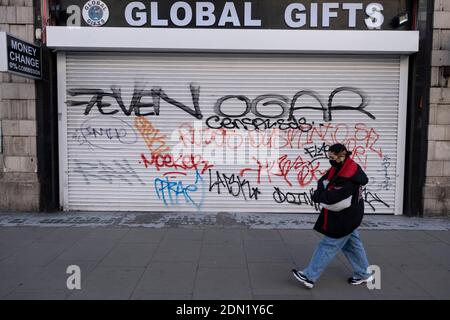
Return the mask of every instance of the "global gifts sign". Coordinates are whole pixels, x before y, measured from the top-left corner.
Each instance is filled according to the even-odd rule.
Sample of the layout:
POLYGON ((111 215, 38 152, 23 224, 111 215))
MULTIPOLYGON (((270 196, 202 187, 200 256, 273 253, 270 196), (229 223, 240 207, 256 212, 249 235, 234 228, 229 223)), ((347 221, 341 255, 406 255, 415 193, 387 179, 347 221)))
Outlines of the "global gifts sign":
POLYGON ((86 0, 59 0, 51 7, 51 13, 58 26, 126 27, 155 28, 218 28, 283 29, 372 30, 404 30, 409 27, 406 23, 402 25, 397 23, 399 16, 407 16, 410 11, 408 0, 360 1, 353 1, 349 0, 340 2, 316 1, 265 0, 241 1, 226 1, 222 0, 212 1, 178 1, 172 0, 164 1, 86 0))

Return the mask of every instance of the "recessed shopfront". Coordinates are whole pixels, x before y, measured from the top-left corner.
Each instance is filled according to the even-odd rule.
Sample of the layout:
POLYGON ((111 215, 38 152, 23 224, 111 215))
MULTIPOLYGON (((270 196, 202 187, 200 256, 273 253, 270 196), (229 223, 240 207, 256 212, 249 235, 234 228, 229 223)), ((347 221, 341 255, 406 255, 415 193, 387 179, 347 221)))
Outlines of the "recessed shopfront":
POLYGON ((128 13, 129 1, 119 1, 120 5, 112 6, 106 0, 109 18, 101 27, 88 27, 84 21, 80 27, 55 26, 47 28, 48 45, 58 50, 59 139, 61 190, 61 206, 67 210, 234 212, 311 213, 318 212, 310 196, 319 178, 329 166, 326 152, 329 145, 340 141, 353 151, 353 159, 363 167, 370 180, 364 191, 367 214, 402 214, 408 79, 408 56, 417 50, 418 36, 415 31, 387 30, 384 24, 373 30, 373 25, 365 22, 375 11, 383 15, 383 22, 399 13, 392 8, 392 2, 368 10, 369 3, 359 2, 328 4, 320 2, 317 8, 310 2, 303 2, 305 10, 285 0, 269 7, 268 2, 232 1, 240 24, 233 22, 234 11, 231 5, 215 1, 215 26, 200 28, 194 18, 200 19, 197 1, 159 3, 158 20, 168 20, 168 25, 155 28, 147 24, 153 19, 149 10, 159 2, 143 2, 128 13), (174 21, 192 14, 187 27, 173 26, 174 21), (288 23, 305 18, 305 24, 296 28, 288 23), (133 27, 129 22, 137 20, 146 21, 141 27, 133 27), (318 20, 317 30, 311 30, 311 17, 318 20), (228 23, 219 28, 220 17, 228 23), (332 30, 323 29, 325 19, 332 30), (245 26, 245 22, 253 21, 254 27, 245 26), (273 7, 272 16, 265 11, 273 7))

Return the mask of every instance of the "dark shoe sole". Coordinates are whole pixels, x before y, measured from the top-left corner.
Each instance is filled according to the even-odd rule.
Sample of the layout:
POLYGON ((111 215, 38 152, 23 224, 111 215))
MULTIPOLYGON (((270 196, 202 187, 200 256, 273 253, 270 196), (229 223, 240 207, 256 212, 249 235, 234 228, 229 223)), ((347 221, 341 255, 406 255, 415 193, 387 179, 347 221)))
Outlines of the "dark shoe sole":
POLYGON ((293 268, 292 273, 297 280, 303 284, 306 288, 311 289, 315 286, 314 285, 304 280, 298 276, 296 270, 294 269, 293 268))
POLYGON ((373 276, 370 276, 366 279, 362 279, 358 281, 354 282, 351 282, 349 279, 348 283, 351 285, 356 285, 354 286, 359 285, 365 283, 371 282, 373 280, 373 276))

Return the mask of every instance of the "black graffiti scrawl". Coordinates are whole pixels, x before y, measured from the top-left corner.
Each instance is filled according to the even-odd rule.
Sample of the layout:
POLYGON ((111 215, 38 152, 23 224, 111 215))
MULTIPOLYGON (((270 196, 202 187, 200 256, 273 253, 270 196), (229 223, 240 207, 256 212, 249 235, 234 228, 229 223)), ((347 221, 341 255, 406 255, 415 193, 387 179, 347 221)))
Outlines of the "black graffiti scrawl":
MULTIPOLYGON (((318 93, 311 90, 303 90, 296 92, 291 100, 287 96, 276 94, 262 94, 252 100, 244 95, 228 95, 218 98, 213 108, 217 115, 212 117, 221 117, 226 120, 243 117, 250 113, 254 114, 260 120, 286 117, 288 121, 296 121, 294 114, 297 110, 308 109, 320 111, 325 122, 332 121, 332 115, 334 111, 346 110, 359 112, 374 120, 375 116, 365 109, 368 105, 368 97, 362 90, 352 87, 338 87, 331 92, 326 104, 318 93), (343 92, 356 94, 361 100, 358 106, 344 105, 335 105, 333 101, 336 95, 343 92), (239 100, 244 108, 240 114, 227 114, 221 108, 223 103, 229 100, 239 100), (262 114, 257 107, 260 103, 264 106, 275 105, 280 109, 280 114, 274 115, 262 114), (317 101, 320 106, 296 106, 299 102, 308 97, 317 101)), ((111 86, 111 92, 100 89, 78 88, 66 90, 70 97, 83 96, 91 96, 90 100, 77 101, 73 100, 66 100, 67 106, 73 106, 86 105, 84 115, 88 115, 95 106, 102 115, 112 115, 117 113, 121 110, 126 116, 134 115, 139 116, 159 116, 161 99, 170 104, 179 108, 197 119, 203 119, 199 101, 200 97, 200 86, 191 82, 189 86, 192 99, 193 108, 169 97, 161 87, 154 86, 150 89, 144 89, 144 86, 137 86, 134 90, 130 104, 128 108, 123 101, 121 88, 117 86, 111 86), (112 104, 104 101, 105 97, 114 98, 119 108, 110 108, 112 104), (151 97, 153 102, 142 102, 143 97, 151 97), (143 108, 151 110, 144 113, 143 108)), ((245 123, 260 126, 254 123, 255 119, 248 119, 245 123)), ((210 117, 206 124, 209 124, 210 117)))
POLYGON ((73 97, 78 96, 92 96, 90 100, 77 101, 71 100, 66 101, 67 106, 73 106, 86 105, 84 115, 88 115, 95 106, 102 115, 112 115, 118 113, 119 109, 105 110, 105 108, 111 107, 111 103, 104 102, 103 98, 108 97, 115 99, 120 109, 126 116, 134 115, 139 116, 158 116, 160 113, 160 103, 161 99, 174 106, 179 108, 198 119, 203 119, 199 106, 200 86, 190 83, 190 89, 193 105, 193 109, 178 101, 171 98, 159 87, 153 87, 147 90, 141 86, 137 86, 134 90, 132 98, 128 109, 123 102, 121 88, 117 86, 111 86, 111 92, 107 92, 101 89, 96 89, 76 88, 67 90, 68 95, 73 97), (140 101, 145 97, 151 97, 153 102, 144 102, 140 101), (141 112, 146 108, 151 108, 150 112, 141 112))

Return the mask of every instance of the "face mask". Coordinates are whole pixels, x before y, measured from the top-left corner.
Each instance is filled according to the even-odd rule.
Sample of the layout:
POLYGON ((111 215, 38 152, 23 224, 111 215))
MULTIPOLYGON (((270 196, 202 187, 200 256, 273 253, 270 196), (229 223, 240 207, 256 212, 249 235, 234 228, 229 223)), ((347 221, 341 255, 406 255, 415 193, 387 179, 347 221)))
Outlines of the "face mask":
POLYGON ((335 160, 329 160, 330 164, 334 167, 337 167, 341 165, 341 163, 339 163, 335 160))

